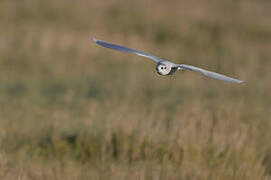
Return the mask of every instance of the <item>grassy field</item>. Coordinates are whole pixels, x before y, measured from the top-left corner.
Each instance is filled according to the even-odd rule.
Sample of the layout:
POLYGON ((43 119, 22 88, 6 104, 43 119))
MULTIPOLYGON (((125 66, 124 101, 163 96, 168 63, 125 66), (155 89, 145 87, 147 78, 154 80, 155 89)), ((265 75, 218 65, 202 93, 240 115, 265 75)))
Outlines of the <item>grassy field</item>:
POLYGON ((46 179, 50 180, 97 179, 110 179, 114 180, 131 179, 138 180, 163 179, 250 180, 271 179, 271 60, 271 2, 264 0, 259 1, 245 0, 236 1, 230 0, 177 1, 147 0, 130 1, 68 0, 2 0, 0 4, 0 179, 46 179), (152 62, 141 57, 114 51, 99 47, 91 41, 92 37, 142 50, 177 63, 185 63, 205 68, 246 80, 245 84, 232 84, 210 79, 193 72, 179 72, 170 77, 162 77, 156 73, 152 62))

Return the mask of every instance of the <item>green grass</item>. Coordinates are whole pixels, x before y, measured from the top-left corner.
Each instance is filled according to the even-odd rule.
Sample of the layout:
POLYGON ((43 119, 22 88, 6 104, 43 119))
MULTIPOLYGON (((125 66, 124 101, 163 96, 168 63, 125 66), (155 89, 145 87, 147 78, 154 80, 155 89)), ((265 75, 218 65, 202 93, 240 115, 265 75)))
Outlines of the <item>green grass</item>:
POLYGON ((145 1, 130 2, 124 1, 113 2, 85 1, 31 1, 0 1, 0 151, 0 179, 228 179, 270 179, 271 170, 270 145, 271 112, 270 75, 271 39, 269 1, 239 1, 203 2, 183 1, 179 2, 145 1), (97 38, 145 51, 177 63, 186 63, 216 71, 246 80, 244 84, 239 85, 226 83, 206 78, 196 73, 188 72, 179 72, 170 77, 160 77, 155 71, 153 63, 141 57, 120 53, 99 47, 91 41, 91 37, 97 38))

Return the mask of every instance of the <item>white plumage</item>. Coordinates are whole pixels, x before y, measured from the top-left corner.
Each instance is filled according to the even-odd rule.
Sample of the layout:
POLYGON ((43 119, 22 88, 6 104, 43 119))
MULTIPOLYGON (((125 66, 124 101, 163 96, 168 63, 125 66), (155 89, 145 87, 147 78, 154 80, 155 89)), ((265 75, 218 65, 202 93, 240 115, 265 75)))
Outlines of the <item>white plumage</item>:
POLYGON ((95 38, 93 38, 93 41, 99 45, 108 48, 120 51, 125 52, 133 53, 150 59, 156 62, 156 71, 161 75, 168 75, 172 74, 178 70, 188 70, 198 72, 208 77, 209 77, 220 80, 235 83, 241 83, 245 81, 229 77, 215 72, 209 71, 204 69, 189 65, 181 64, 176 64, 169 61, 164 60, 150 54, 132 49, 122 46, 102 41, 95 38))

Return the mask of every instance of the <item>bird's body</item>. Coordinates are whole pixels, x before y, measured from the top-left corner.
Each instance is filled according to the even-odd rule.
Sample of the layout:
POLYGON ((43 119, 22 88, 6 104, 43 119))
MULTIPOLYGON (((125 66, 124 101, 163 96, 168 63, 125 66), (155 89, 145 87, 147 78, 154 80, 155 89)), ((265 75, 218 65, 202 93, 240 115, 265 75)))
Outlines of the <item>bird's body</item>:
POLYGON ((170 75, 176 72, 178 69, 174 63, 167 61, 160 61, 162 62, 158 62, 156 66, 156 70, 159 75, 170 75))
POLYGON ((150 59, 156 62, 156 70, 159 75, 170 75, 174 73, 179 70, 188 70, 198 72, 206 76, 216 79, 229 82, 235 83, 239 83, 243 82, 243 80, 235 79, 218 73, 210 71, 204 69, 189 65, 181 64, 176 64, 169 61, 164 60, 150 54, 132 49, 122 46, 106 42, 93 38, 93 41, 99 45, 108 48, 120 51, 125 52, 133 53, 150 59))

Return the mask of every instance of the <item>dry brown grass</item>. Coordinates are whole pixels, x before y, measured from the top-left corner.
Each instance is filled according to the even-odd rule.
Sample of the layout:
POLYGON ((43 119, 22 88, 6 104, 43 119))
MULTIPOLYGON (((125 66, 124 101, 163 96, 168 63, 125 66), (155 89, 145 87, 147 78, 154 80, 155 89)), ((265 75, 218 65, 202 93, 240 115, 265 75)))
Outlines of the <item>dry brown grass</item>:
POLYGON ((270 179, 271 169, 271 121, 270 75, 271 39, 270 22, 271 14, 269 1, 215 1, 209 0, 199 1, 145 1, 141 0, 133 2, 122 1, 70 1, 58 0, 38 1, 30 0, 20 1, 0 1, 0 113, 0 179, 223 179, 270 179), (95 37, 145 51, 176 62, 190 64, 227 74, 246 80, 244 84, 238 85, 215 81, 190 72, 181 72, 171 77, 161 77, 156 74, 152 63, 139 57, 112 51, 96 46, 89 38, 95 37))

